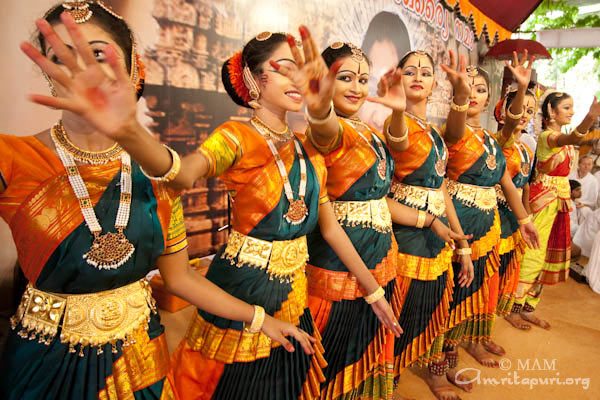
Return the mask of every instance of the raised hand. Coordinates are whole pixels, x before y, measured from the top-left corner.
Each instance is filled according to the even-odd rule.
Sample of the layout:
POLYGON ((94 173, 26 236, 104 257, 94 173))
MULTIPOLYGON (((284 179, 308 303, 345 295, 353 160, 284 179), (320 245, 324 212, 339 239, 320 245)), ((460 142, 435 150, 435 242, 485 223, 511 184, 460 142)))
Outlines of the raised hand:
POLYGON ((393 311, 390 305, 384 297, 370 305, 380 321, 386 328, 390 329, 395 336, 398 337, 403 333, 403 331, 394 315, 393 311))
POLYGON ((454 53, 451 49, 449 52, 450 60, 450 65, 441 64, 441 68, 445 71, 452 86, 455 94, 466 99, 470 96, 471 92, 470 84, 466 70, 466 59, 463 54, 460 57, 458 64, 454 53))
POLYGON ((294 352, 295 350, 293 344, 285 337, 292 336, 299 342, 306 354, 314 354, 314 350, 311 344, 316 343, 316 339, 297 327, 290 323, 281 321, 268 315, 265 315, 265 319, 262 328, 262 332, 271 339, 283 345, 288 352, 294 352))
POLYGON ((468 235, 462 234, 457 233, 453 231, 441 221, 436 218, 430 227, 433 232, 439 237, 446 242, 451 244, 454 249, 454 241, 463 240, 470 240, 473 236, 472 234, 468 235))
POLYGON ((539 236, 537 230, 535 226, 531 221, 529 223, 521 225, 519 229, 524 240, 529 248, 537 249, 540 248, 539 236))
POLYGON ((508 62, 508 60, 505 61, 505 65, 509 68, 515 80, 520 88, 527 88, 531 79, 532 69, 533 63, 535 60, 535 56, 532 56, 529 60, 526 68, 525 63, 527 62, 528 50, 525 50, 523 56, 519 61, 516 51, 513 51, 513 57, 512 64, 508 62))
POLYGON ((402 73, 401 69, 392 68, 381 77, 378 83, 377 97, 367 97, 367 100, 372 102, 381 104, 393 110, 393 111, 404 112, 406 108, 406 99, 402 81, 402 73))
POLYGON ((599 102, 595 96, 594 97, 594 98, 589 110, 588 114, 593 118, 598 118, 596 117, 600 116, 600 100, 599 102))
POLYGON ((73 51, 66 46, 48 22, 42 19, 36 21, 36 25, 63 65, 68 69, 68 73, 63 69, 43 55, 29 43, 20 44, 21 50, 55 82, 61 86, 57 97, 36 94, 30 96, 30 101, 53 108, 70 111, 80 116, 101 133, 115 139, 129 126, 136 122, 136 104, 135 89, 123 64, 119 62, 115 49, 109 45, 105 48, 106 59, 114 75, 110 77, 97 61, 91 48, 71 15, 63 12, 61 19, 73 41, 76 52, 81 56, 84 66, 79 65, 73 51))
POLYGON ((292 69, 286 66, 278 64, 274 60, 269 63, 282 74, 290 79, 303 96, 305 102, 310 115, 318 118, 325 117, 329 112, 334 90, 335 79, 337 72, 342 64, 341 59, 328 68, 320 53, 318 48, 309 31, 305 26, 300 26, 299 30, 302 40, 303 56, 300 52, 293 36, 287 35, 288 43, 297 66, 297 69, 292 69))

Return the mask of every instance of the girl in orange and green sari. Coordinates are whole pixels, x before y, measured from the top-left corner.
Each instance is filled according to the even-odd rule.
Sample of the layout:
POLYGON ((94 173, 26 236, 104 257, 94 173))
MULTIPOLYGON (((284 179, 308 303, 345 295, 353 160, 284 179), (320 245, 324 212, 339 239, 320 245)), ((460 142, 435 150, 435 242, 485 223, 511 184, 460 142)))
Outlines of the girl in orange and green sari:
MULTIPOLYGON (((521 198, 506 170, 506 160, 498 143, 480 124, 481 111, 487 106, 489 95, 489 80, 486 72, 479 67, 469 66, 466 72, 471 88, 465 125, 460 129, 446 130, 445 139, 449 147, 449 159, 447 173, 449 193, 452 197, 456 212, 462 224, 474 236, 469 241, 469 247, 459 249, 461 253, 470 255, 474 265, 475 277, 470 287, 456 287, 450 309, 449 326, 454 326, 445 336, 445 347, 457 362, 456 346, 463 341, 467 344, 467 351, 483 365, 497 368, 498 362, 485 351, 501 354, 505 351, 490 340, 497 306, 500 261, 498 251, 501 231, 494 185, 499 184, 510 206, 519 220, 520 229, 526 242, 535 246, 537 241, 537 233, 532 223, 526 219, 528 215, 521 202, 521 198)), ((513 59, 513 65, 507 64, 516 77, 519 68, 527 88, 533 59, 527 68, 522 67, 528 57, 526 53, 522 60, 513 59)), ((513 107, 522 108, 522 97, 511 105, 512 121, 504 126, 510 133, 521 115, 516 116, 513 107)), ((455 269, 459 267, 459 263, 453 262, 455 269)))
MULTIPOLYGON (((523 205, 529 214, 529 186, 528 182, 533 163, 533 154, 529 148, 519 140, 523 131, 537 110, 537 99, 534 93, 526 89, 524 80, 519 88, 511 91, 501 98, 495 109, 495 117, 498 123, 508 127, 498 132, 496 138, 506 159, 507 170, 521 196, 523 205), (515 101, 523 103, 523 115, 517 120, 507 117, 507 111, 515 101), (515 129, 510 128, 516 124, 515 129)), ((496 185, 496 190, 501 231, 498 253, 500 258, 497 314, 503 316, 516 328, 524 330, 530 329, 530 325, 525 324, 516 314, 510 314, 514 301, 518 281, 520 265, 526 245, 520 233, 518 221, 508 204, 500 185, 496 185)))
MULTIPOLYGON (((299 330, 315 336, 314 352, 289 352, 289 346, 280 346, 261 333, 230 318, 220 318, 213 313, 199 310, 192 320, 187 333, 173 355, 173 368, 169 376, 181 398, 220 399, 236 398, 286 400, 319 398, 326 364, 317 329, 309 308, 305 267, 308 256, 306 235, 315 229, 318 220, 322 236, 354 274, 369 296, 371 307, 381 323, 399 335, 399 329, 390 305, 381 293, 383 289, 370 273, 337 221, 326 192, 326 170, 323 158, 304 135, 291 133, 285 121, 286 111, 299 111, 303 98, 296 82, 286 77, 293 74, 296 79, 308 82, 318 62, 306 55, 299 64, 295 61, 288 43, 295 43, 294 38, 280 33, 263 32, 248 42, 243 50, 226 61, 222 70, 223 83, 229 95, 238 105, 255 109, 250 122, 228 122, 223 124, 193 153, 182 160, 182 171, 174 182, 189 187, 197 179, 208 176, 219 176, 226 184, 233 206, 233 229, 226 244, 214 257, 207 274, 208 279, 235 297, 263 307, 266 312, 292 324, 299 330)), ((145 134, 122 139, 153 173, 160 174, 167 169, 171 156, 145 134)), ((304 49, 310 49, 313 44, 307 29, 301 26, 304 49)), ((308 102, 320 95, 315 93, 307 97, 308 102)))
POLYGON ((15 315, 1 367, 0 392, 8 399, 175 399, 177 395, 166 377, 170 367, 165 337, 145 275, 157 265, 168 289, 196 305, 224 318, 251 323, 251 327, 286 345, 289 352, 294 349, 283 335, 294 335, 307 353, 312 353, 309 337, 293 325, 259 313, 250 305, 235 298, 197 274, 189 267, 182 210, 176 191, 166 185, 180 173, 180 159, 171 149, 170 170, 161 178, 151 178, 113 139, 135 127, 138 134, 150 137, 135 119, 136 105, 135 87, 142 88, 143 70, 136 55, 131 33, 124 21, 100 2, 56 5, 37 23, 41 52, 26 42, 20 47, 47 75, 53 96, 31 95, 32 101, 62 110, 62 120, 52 128, 35 136, 19 137, 0 135, 0 214, 10 226, 17 248, 20 266, 29 283, 15 315))
MULTIPOLYGON (((436 232, 450 241, 454 234, 432 215, 422 213, 388 199, 394 168, 394 161, 388 148, 406 149, 407 137, 384 136, 355 116, 368 96, 369 64, 363 52, 351 43, 336 42, 323 51, 322 57, 328 67, 337 71, 330 95, 333 107, 324 99, 325 110, 309 108, 309 139, 324 155, 328 173, 327 190, 337 218, 371 273, 385 290, 385 296, 399 316, 401 306, 401 296, 397 282, 397 247, 392 230, 392 221, 412 226, 422 217, 422 224, 433 225, 436 232), (328 117, 317 119, 311 116, 326 113, 328 117)), ((324 372, 326 380, 323 386, 322 399, 392 399, 394 385, 394 344, 398 339, 379 322, 376 315, 362 298, 366 294, 348 268, 323 237, 318 229, 308 236, 310 261, 307 268, 309 304, 322 336, 328 365, 324 372)), ((389 89, 387 94, 377 99, 397 110, 390 120, 389 132, 401 132, 405 131, 403 109, 404 97, 389 89)), ((394 89, 400 82, 396 79, 384 84, 394 89)))
POLYGON ((521 318, 545 329, 550 329, 549 323, 535 316, 534 311, 540 300, 540 296, 543 285, 552 285, 567 280, 570 261, 570 248, 571 242, 569 213, 571 206, 568 176, 576 161, 575 151, 573 146, 581 142, 600 113, 600 103, 595 98, 585 118, 572 133, 565 135, 560 132, 562 126, 569 124, 573 114, 573 100, 567 93, 553 92, 547 95, 542 103, 542 113, 546 130, 540 134, 536 151, 536 166, 529 197, 529 201, 534 223, 539 231, 542 245, 539 249, 527 249, 522 261, 513 313, 520 313, 521 318))

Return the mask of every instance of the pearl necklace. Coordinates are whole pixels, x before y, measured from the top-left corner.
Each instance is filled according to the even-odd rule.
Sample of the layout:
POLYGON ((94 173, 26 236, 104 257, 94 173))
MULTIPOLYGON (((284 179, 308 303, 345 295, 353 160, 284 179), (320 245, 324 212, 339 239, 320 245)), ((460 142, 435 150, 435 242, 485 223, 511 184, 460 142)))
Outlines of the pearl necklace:
POLYGON ((109 232, 102 235, 102 228, 96 216, 90 196, 76 164, 74 156, 61 147, 57 139, 58 132, 65 133, 60 121, 51 129, 51 136, 60 159, 65 169, 72 188, 76 196, 85 221, 94 238, 90 251, 82 256, 87 263, 99 269, 116 269, 123 265, 132 255, 135 249, 134 245, 125 237, 124 230, 128 225, 132 195, 131 162, 129 154, 123 151, 121 152, 120 201, 115 223, 116 233, 109 232))

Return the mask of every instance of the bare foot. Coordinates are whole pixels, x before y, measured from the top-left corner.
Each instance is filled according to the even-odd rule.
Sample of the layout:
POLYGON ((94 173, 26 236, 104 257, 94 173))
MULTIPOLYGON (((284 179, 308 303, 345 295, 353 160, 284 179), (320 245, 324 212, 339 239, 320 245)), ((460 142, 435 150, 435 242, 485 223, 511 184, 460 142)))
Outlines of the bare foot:
POLYGON ((508 322, 516 328, 522 330, 526 331, 531 329, 531 325, 527 324, 521 317, 522 316, 518 313, 512 312, 510 314, 504 317, 508 322))
POLYGON ((481 364, 487 367, 498 368, 499 366, 498 362, 494 358, 490 357, 488 352, 485 349, 482 344, 476 343, 471 343, 466 346, 466 351, 472 356, 481 364))
POLYGON ((425 380, 429 387, 432 392, 438 400, 460 400, 460 397, 456 394, 451 386, 450 386, 446 376, 440 376, 429 373, 425 380))
POLYGON ((499 356, 503 356, 507 355, 505 349, 491 340, 483 344, 484 349, 488 352, 499 356))
POLYGON ((459 373, 459 370, 456 368, 452 369, 449 369, 446 375, 447 380, 451 383, 468 393, 471 393, 473 388, 472 379, 468 376, 462 373, 459 373))
POLYGON ((541 319, 536 316, 535 316, 533 312, 524 312, 522 311, 520 315, 522 319, 531 323, 544 329, 549 330, 551 329, 551 325, 546 321, 541 319))

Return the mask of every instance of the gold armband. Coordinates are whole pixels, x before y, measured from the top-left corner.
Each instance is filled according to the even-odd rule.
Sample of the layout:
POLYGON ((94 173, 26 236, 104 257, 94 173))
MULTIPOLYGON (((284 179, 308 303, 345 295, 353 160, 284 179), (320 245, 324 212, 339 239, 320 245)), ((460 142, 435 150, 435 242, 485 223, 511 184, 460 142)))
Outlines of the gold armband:
POLYGON ((459 112, 465 112, 468 110, 469 106, 469 101, 467 101, 467 103, 461 106, 457 105, 454 101, 454 98, 453 98, 450 105, 452 110, 459 112))
POLYGON ((528 215, 527 217, 518 220, 518 223, 520 226, 523 225, 530 223, 532 220, 531 215, 528 215))
POLYGON ((265 311, 263 307, 254 304, 254 315, 251 322, 250 326, 244 328, 247 332, 252 333, 257 333, 261 331, 265 318, 265 311))
POLYGON ((364 296, 364 300, 369 304, 372 304, 376 302, 386 295, 384 289, 380 286, 378 289, 371 294, 366 296, 364 296))
POLYGON ((472 253, 472 249, 469 247, 465 247, 467 248, 459 248, 455 250, 455 253, 460 256, 465 255, 471 255, 472 253))
POLYGON ((172 163, 171 167, 167 173, 160 177, 154 177, 149 175, 141 168, 142 173, 150 180, 159 182, 168 183, 174 180, 179 173, 181 168, 181 161, 180 157, 176 151, 165 145, 162 145, 170 152, 172 159, 172 163))

